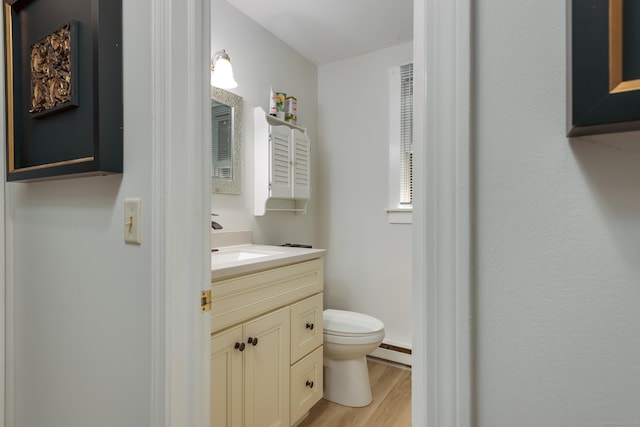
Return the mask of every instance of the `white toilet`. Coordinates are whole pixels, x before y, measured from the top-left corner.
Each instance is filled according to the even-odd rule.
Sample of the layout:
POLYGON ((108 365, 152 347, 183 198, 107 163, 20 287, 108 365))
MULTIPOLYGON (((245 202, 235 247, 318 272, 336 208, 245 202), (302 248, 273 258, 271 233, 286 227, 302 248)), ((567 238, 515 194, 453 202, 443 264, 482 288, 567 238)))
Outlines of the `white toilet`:
POLYGON ((323 397, 327 400, 343 405, 353 407, 363 407, 371 403, 372 397, 366 358, 366 355, 374 351, 381 343, 385 335, 383 322, 373 317, 359 313, 339 310, 327 309, 323 313, 324 332, 324 393, 323 397))

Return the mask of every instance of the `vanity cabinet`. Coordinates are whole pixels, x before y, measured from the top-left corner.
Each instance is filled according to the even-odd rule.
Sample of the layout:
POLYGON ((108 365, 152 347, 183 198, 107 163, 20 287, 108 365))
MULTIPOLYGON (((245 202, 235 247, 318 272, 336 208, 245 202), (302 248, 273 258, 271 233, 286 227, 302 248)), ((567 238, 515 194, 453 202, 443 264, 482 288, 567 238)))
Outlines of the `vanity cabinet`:
POLYGON ((296 424, 322 396, 323 383, 322 320, 323 259, 309 261, 212 282, 211 395, 211 427, 235 427, 288 426, 296 424))
POLYGON ((254 148, 255 162, 254 215, 263 215, 268 211, 288 211, 300 213, 306 212, 306 204, 311 194, 311 150, 310 141, 306 129, 265 114, 261 107, 256 107, 254 111, 254 148))

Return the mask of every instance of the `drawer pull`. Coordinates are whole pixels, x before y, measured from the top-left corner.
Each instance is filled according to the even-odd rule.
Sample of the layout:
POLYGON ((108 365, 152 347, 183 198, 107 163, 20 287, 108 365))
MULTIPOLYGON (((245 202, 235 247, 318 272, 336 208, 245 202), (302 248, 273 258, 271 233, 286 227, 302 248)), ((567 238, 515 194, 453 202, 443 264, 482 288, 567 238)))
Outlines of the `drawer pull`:
POLYGON ((248 340, 248 344, 253 344, 251 345, 256 346, 258 343, 258 339, 256 336, 255 338, 249 337, 248 340))
POLYGON ((306 323, 306 329, 308 329, 313 330, 314 328, 314 324, 312 323, 306 323))
POLYGON ((243 343, 236 342, 234 348, 242 352, 245 348, 245 344, 243 343))
POLYGON ((307 380, 306 382, 306 386, 312 389, 314 385, 314 382, 312 381, 307 380))

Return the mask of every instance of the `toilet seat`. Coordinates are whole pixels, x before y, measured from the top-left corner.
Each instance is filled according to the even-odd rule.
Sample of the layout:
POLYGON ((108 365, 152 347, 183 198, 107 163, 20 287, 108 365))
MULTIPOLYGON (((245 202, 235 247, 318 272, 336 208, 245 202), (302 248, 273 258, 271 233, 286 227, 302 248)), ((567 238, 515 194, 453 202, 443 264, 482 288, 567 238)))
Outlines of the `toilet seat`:
POLYGON ((384 339, 384 323, 375 318, 364 314, 348 311, 328 309, 323 312, 323 318, 324 328, 323 335, 325 341, 338 344, 350 344, 355 345, 373 343, 384 339))
POLYGON ((333 335, 344 336, 357 336, 375 334, 383 330, 384 326, 383 322, 373 317, 360 313, 348 311, 331 309, 328 309, 323 311, 324 333, 333 335))

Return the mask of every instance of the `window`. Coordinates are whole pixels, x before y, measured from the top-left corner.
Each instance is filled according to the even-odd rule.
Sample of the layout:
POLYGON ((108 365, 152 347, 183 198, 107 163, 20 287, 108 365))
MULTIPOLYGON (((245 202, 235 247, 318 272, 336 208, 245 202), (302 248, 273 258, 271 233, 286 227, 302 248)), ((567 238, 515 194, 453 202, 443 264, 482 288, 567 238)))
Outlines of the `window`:
POLYGON ((400 204, 404 206, 411 206, 413 199, 413 63, 400 66, 400 136, 400 204))
POLYGON ((413 180, 413 63, 407 64, 390 68, 389 100, 389 206, 387 210, 389 222, 395 224, 412 224, 413 180))

